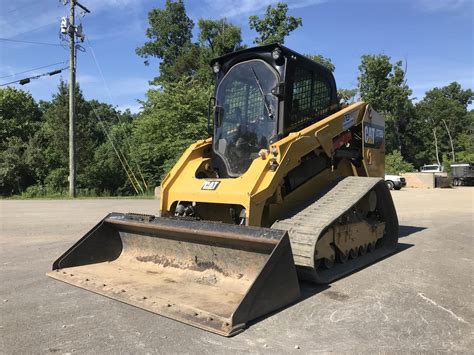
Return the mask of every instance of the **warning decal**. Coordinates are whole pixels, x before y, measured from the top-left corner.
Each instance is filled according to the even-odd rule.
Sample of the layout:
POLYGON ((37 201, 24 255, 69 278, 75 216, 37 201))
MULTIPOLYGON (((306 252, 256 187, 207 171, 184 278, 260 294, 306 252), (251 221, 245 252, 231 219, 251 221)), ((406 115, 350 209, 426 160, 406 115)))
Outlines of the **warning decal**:
POLYGON ((347 113, 344 115, 343 122, 343 130, 347 130, 349 128, 354 125, 355 121, 354 117, 349 113, 347 113))

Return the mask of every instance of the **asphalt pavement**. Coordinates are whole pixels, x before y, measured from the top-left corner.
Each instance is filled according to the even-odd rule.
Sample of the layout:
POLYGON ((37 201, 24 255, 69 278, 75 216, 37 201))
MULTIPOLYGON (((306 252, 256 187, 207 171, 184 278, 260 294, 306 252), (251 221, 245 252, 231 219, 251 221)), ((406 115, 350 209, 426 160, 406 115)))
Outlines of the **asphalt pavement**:
POLYGON ((243 333, 231 338, 225 338, 48 278, 45 274, 50 270, 53 261, 110 211, 157 214, 159 201, 130 199, 61 200, 0 200, 0 353, 197 353, 201 354, 234 353, 393 352, 431 352, 449 351, 467 353, 474 349, 473 338, 474 310, 473 294, 473 242, 474 188, 459 187, 454 189, 404 189, 392 193, 398 212, 401 230, 397 253, 323 288, 301 283, 303 297, 299 302, 253 323, 243 333))

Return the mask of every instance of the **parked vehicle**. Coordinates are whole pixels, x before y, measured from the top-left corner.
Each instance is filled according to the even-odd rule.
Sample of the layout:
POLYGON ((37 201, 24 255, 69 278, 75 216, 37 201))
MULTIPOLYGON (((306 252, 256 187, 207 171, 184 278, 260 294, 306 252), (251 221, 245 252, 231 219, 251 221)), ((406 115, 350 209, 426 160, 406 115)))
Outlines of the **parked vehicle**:
POLYGON ((444 171, 444 167, 441 165, 436 164, 433 164, 429 165, 425 165, 420 168, 420 172, 425 173, 439 173, 444 171))
POLYGON ((387 185, 387 187, 391 190, 395 189, 396 190, 400 190, 401 188, 406 186, 406 182, 405 178, 397 175, 385 175, 385 181, 387 185))
POLYGON ((453 178, 453 186, 470 186, 474 185, 474 167, 472 163, 461 163, 459 164, 451 164, 451 170, 453 178))

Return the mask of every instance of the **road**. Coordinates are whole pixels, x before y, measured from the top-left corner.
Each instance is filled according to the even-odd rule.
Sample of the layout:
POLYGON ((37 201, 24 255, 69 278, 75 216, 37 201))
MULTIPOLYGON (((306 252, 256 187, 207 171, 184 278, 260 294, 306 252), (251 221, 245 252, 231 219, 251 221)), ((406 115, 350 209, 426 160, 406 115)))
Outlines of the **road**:
POLYGON ((473 238, 474 188, 461 187, 454 189, 405 189, 393 192, 401 226, 400 243, 396 254, 325 287, 301 284, 303 296, 301 301, 253 324, 244 332, 232 338, 224 338, 51 279, 45 276, 54 260, 109 211, 156 213, 159 205, 156 200, 113 199, 79 200, 0 200, 0 353, 195 353, 208 354, 238 352, 266 353, 359 352, 428 352, 445 351, 468 352, 473 349, 474 304, 473 299, 473 238))

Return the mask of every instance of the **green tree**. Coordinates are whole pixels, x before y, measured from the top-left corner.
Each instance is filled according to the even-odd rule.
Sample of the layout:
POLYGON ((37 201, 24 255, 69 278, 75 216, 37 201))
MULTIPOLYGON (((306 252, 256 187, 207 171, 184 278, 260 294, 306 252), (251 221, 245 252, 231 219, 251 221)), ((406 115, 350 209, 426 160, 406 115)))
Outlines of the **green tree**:
POLYGON ((226 19, 213 20, 209 19, 200 19, 198 23, 199 31, 199 53, 195 55, 191 59, 198 67, 194 74, 197 80, 210 86, 214 84, 214 75, 210 69, 209 64, 212 59, 223 55, 243 48, 242 43, 240 27, 228 23, 226 19))
POLYGON ((10 137, 3 143, 5 148, 2 149, 0 153, 0 195, 7 196, 21 192, 34 182, 33 175, 29 167, 26 163, 24 157, 26 147, 26 143, 19 137, 10 137))
MULTIPOLYGON (((49 172, 50 178, 46 177, 44 181, 49 181, 54 177, 52 184, 56 188, 66 188, 68 174, 67 170, 69 158, 68 154, 69 150, 69 117, 68 104, 69 100, 68 87, 67 83, 61 80, 58 86, 58 92, 53 95, 53 99, 46 107, 44 114, 44 122, 36 138, 40 144, 41 149, 46 158, 46 165, 44 168, 49 172)), ((77 84, 75 101, 76 105, 76 160, 78 172, 82 171, 84 165, 92 154, 92 148, 90 143, 90 139, 83 129, 85 122, 85 118, 89 116, 90 109, 86 104, 79 86, 77 84)))
POLYGON ((419 121, 416 134, 420 139, 423 135, 430 137, 430 139, 424 139, 424 150, 430 152, 427 156, 431 157, 431 161, 435 159, 432 138, 435 133, 437 136, 439 152, 439 156, 448 156, 451 161, 453 160, 452 153, 453 149, 455 153, 455 161, 457 156, 464 158, 471 148, 469 136, 469 129, 472 133, 472 115, 466 110, 472 99, 473 93, 472 89, 463 89, 459 83, 454 82, 444 87, 438 88, 434 88, 426 92, 425 96, 416 106, 417 117, 419 121))
POLYGON ((402 61, 398 61, 394 64, 390 63, 391 57, 384 55, 364 55, 361 59, 361 63, 359 67, 359 90, 362 100, 369 103, 376 110, 385 116, 386 120, 386 149, 389 153, 395 150, 400 150, 403 156, 405 148, 403 139, 406 127, 414 111, 410 96, 413 93, 406 83, 405 74, 402 61))
POLYGON ((410 163, 405 161, 399 151, 396 150, 390 153, 385 156, 385 173, 388 174, 397 175, 401 173, 407 172, 411 172, 415 170, 414 166, 410 163))
MULTIPOLYGON (((85 100, 78 84, 76 90, 76 153, 77 185, 79 189, 85 189, 99 193, 105 190, 105 185, 97 173, 97 164, 102 164, 106 158, 102 155, 99 160, 97 156, 97 150, 112 139, 120 151, 125 150, 124 141, 115 139, 110 133, 113 127, 121 122, 130 122, 132 118, 128 114, 122 115, 110 105, 93 100, 89 101, 85 100)), ((38 177, 38 183, 44 185, 48 191, 59 191, 67 188, 68 181, 69 141, 68 124, 69 120, 68 111, 68 86, 62 80, 58 86, 58 92, 54 94, 51 102, 42 104, 44 111, 44 122, 41 128, 34 137, 34 143, 27 149, 27 156, 38 177)), ((112 175, 116 177, 118 185, 123 185, 123 172, 118 167, 112 175)), ((109 158, 119 160, 116 153, 112 151, 109 158)), ((108 192, 115 193, 116 185, 107 188, 108 192)), ((107 181, 106 174, 99 175, 107 181)))
POLYGON ((22 142, 27 142, 40 125, 41 117, 41 112, 38 105, 30 94, 24 91, 9 87, 4 88, 0 88, 0 149, 6 149, 5 145, 8 139, 14 137, 18 137, 22 142))
POLYGON ((403 138, 404 142, 404 154, 407 160, 414 164, 416 167, 420 167, 425 164, 436 163, 435 150, 433 131, 430 124, 421 116, 415 107, 414 113, 406 126, 403 138))
POLYGON ((304 54, 306 55, 304 56, 324 66, 332 72, 334 72, 335 68, 335 66, 332 62, 330 58, 327 58, 321 55, 304 54))
POLYGON ((351 104, 355 102, 358 92, 358 90, 356 89, 347 89, 341 88, 343 89, 338 89, 338 96, 340 101, 345 104, 351 104))
POLYGON ((202 56, 202 48, 195 44, 193 44, 182 50, 184 51, 177 57, 172 66, 168 67, 165 72, 165 76, 159 76, 167 79, 158 81, 164 86, 167 82, 172 82, 178 80, 184 76, 193 76, 198 75, 203 65, 202 56))
POLYGON ((141 168, 130 156, 130 147, 128 140, 131 134, 132 124, 130 115, 125 114, 123 119, 119 122, 115 123, 112 128, 108 131, 108 139, 96 148, 90 164, 84 177, 84 184, 91 187, 99 194, 104 193, 114 195, 128 195, 137 193, 141 193, 145 190, 146 182, 142 180, 141 172, 141 168))
POLYGON ((459 149, 456 153, 456 161, 463 162, 474 162, 474 110, 470 110, 468 114, 468 123, 465 130, 458 135, 457 139, 458 149, 459 149))
POLYGON ((226 19, 213 20, 211 19, 201 19, 198 21, 199 33, 199 42, 202 48, 207 48, 209 51, 210 59, 229 53, 236 51, 242 47, 241 31, 240 27, 228 23, 226 19))
POLYGON ((149 27, 146 31, 146 35, 150 40, 141 47, 136 49, 136 53, 146 59, 145 64, 149 64, 148 57, 154 57, 161 60, 159 67, 160 71, 160 76, 154 79, 154 84, 175 79, 174 66, 178 58, 184 53, 189 53, 193 46, 191 42, 194 23, 187 15, 183 0, 172 1, 166 0, 165 9, 154 9, 150 11, 148 15, 149 27))
POLYGON ((26 152, 32 138, 41 125, 41 112, 38 105, 30 94, 24 91, 9 87, 0 89, 0 195, 6 195, 15 194, 24 191, 27 186, 35 182, 35 172, 30 167, 28 163, 26 152))
POLYGON ((302 19, 299 17, 287 16, 288 6, 286 3, 277 3, 275 7, 269 5, 266 10, 265 16, 262 19, 255 15, 249 17, 249 23, 250 29, 255 30, 258 34, 254 41, 255 44, 264 45, 274 43, 284 44, 285 37, 289 35, 293 31, 302 25, 302 19))
POLYGON ((155 187, 189 145, 199 139, 207 138, 207 122, 208 100, 211 93, 210 88, 193 78, 183 78, 173 83, 169 83, 161 89, 154 89, 148 91, 143 113, 133 123, 131 140, 132 157, 143 165, 143 172, 147 181, 155 187))

